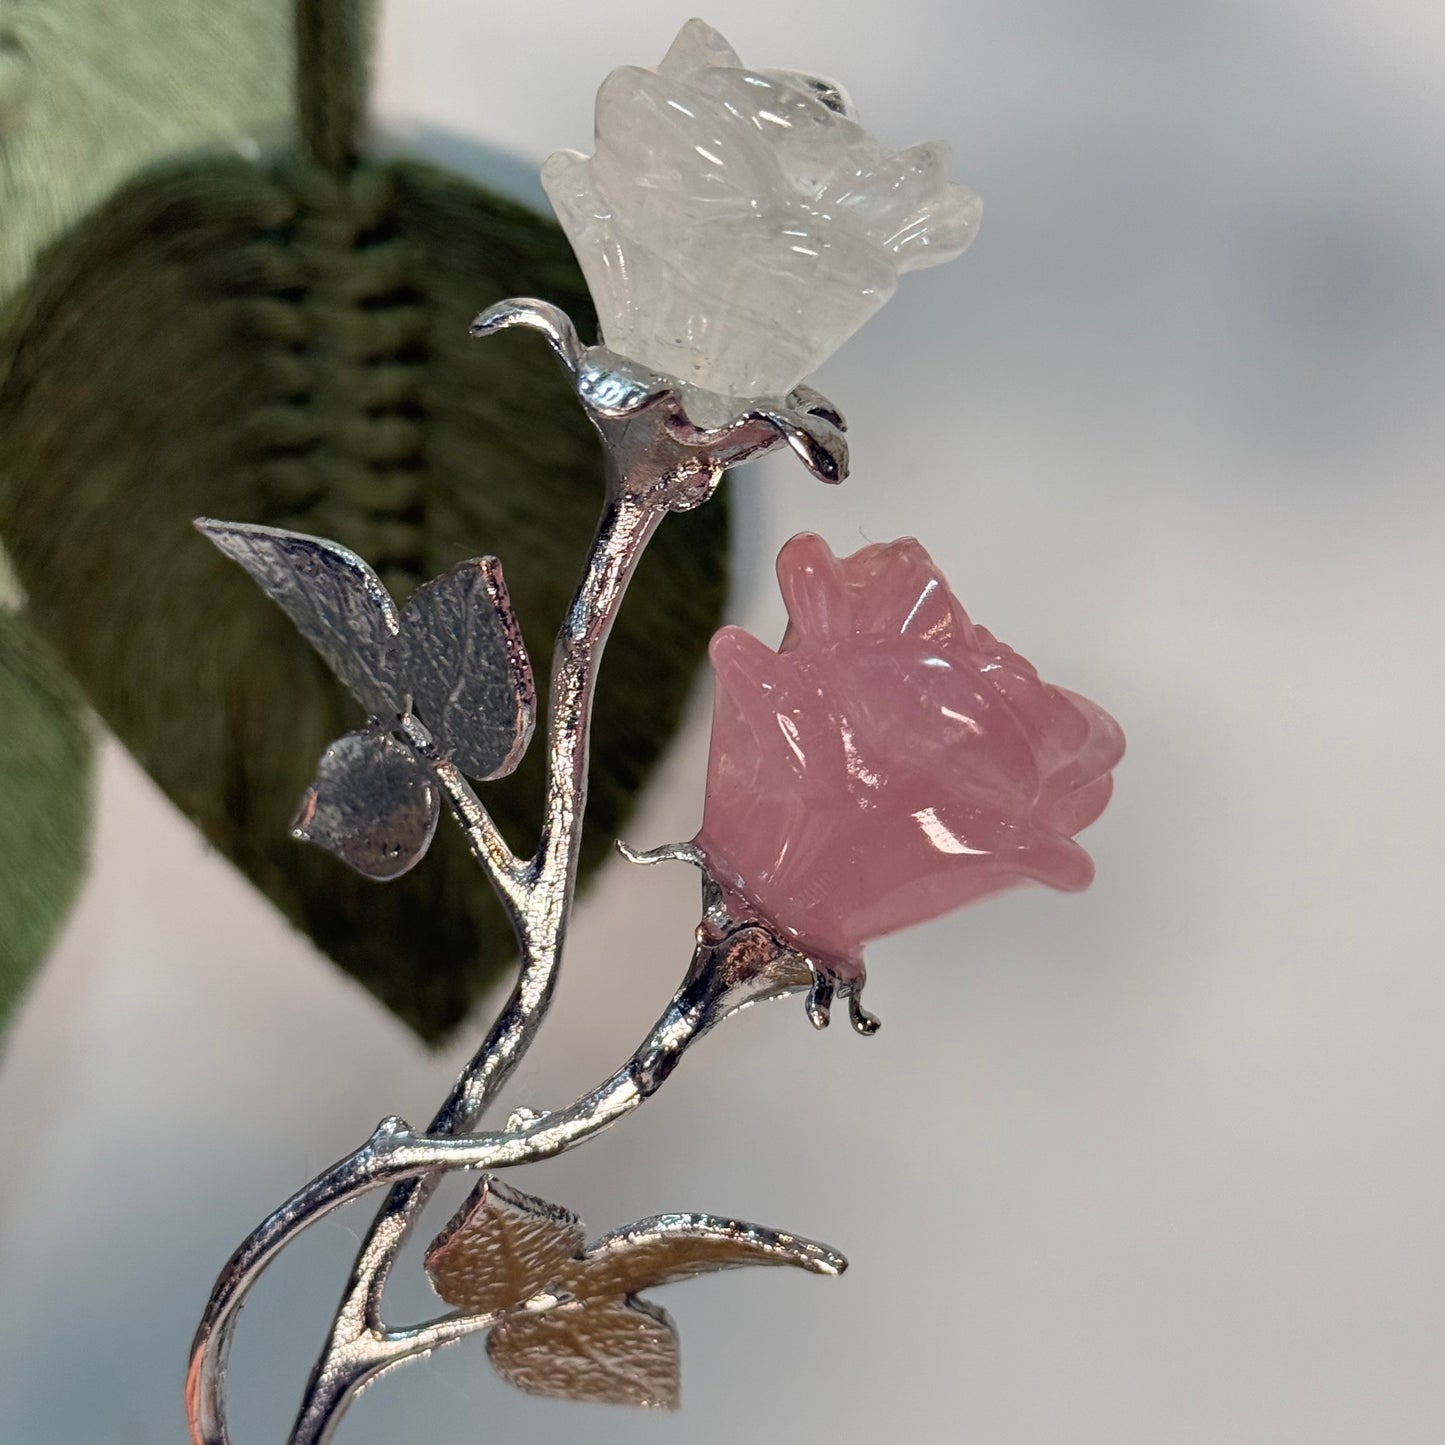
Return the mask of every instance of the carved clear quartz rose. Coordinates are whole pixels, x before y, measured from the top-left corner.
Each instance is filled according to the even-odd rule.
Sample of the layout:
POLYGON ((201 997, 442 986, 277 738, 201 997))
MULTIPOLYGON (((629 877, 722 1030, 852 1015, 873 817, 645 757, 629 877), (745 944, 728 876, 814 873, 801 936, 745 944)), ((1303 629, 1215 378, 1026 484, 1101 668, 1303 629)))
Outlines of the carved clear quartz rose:
POLYGON ((933 142, 890 153, 867 136, 838 87, 802 74, 747 69, 721 35, 699 20, 691 20, 655 69, 631 66, 612 71, 597 95, 595 154, 558 151, 542 167, 543 184, 581 260, 608 348, 656 371, 733 398, 782 397, 848 339, 893 293, 900 273, 949 260, 963 252, 976 233, 982 206, 974 192, 947 181, 948 147, 933 142))
POLYGON ((515 927, 521 966, 511 996, 427 1128, 386 1118, 363 1144, 286 1200, 239 1246, 217 1281, 193 1343, 186 1395, 192 1445, 229 1445, 224 1385, 231 1338, 251 1286, 279 1252, 324 1215, 374 1189, 385 1191, 304 1392, 289 1445, 326 1445, 358 1392, 394 1365, 479 1334, 499 1375, 524 1390, 572 1399, 667 1406, 678 1403, 677 1337, 668 1316, 641 1292, 684 1277, 749 1263, 841 1274, 842 1255, 792 1234, 700 1213, 655 1215, 589 1242, 575 1214, 501 1183, 497 1171, 550 1158, 591 1138, 650 1098, 699 1038, 746 1005, 806 989, 814 1025, 842 998, 859 1033, 878 1027, 861 1006, 863 941, 1031 876, 1065 889, 1085 886, 1092 866, 1071 837, 1103 809, 1123 740, 1109 717, 1083 699, 1041 683, 1031 667, 967 618, 917 543, 895 543, 836 560, 816 537, 795 539, 779 563, 791 624, 778 653, 732 628, 714 639, 718 694, 705 821, 696 841, 628 855, 639 863, 683 859, 702 869, 702 913, 684 978, 651 1031, 609 1079, 555 1111, 521 1108, 485 1130, 481 1122, 545 1019, 560 974, 588 793, 587 741, 602 649, 643 550, 668 514, 705 504, 729 468, 785 446, 821 481, 842 482, 849 463, 843 414, 800 379, 891 295, 898 272, 958 255, 977 226, 978 201, 943 179, 940 146, 886 154, 854 123, 838 88, 805 77, 745 69, 715 31, 691 21, 657 70, 617 70, 599 95, 597 156, 553 156, 545 179, 595 293, 606 343, 585 348, 569 318, 543 300, 516 298, 491 305, 472 325, 478 338, 516 325, 537 330, 557 355, 604 446, 599 527, 554 647, 544 710, 497 558, 466 561, 406 599, 393 599, 365 560, 327 540, 240 523, 202 521, 198 527, 277 602, 357 699, 364 723, 325 750, 292 831, 380 882, 422 863, 443 809, 451 813, 515 927), (456 1169, 480 1175, 471 1196, 426 1252, 426 1274, 449 1311, 405 1328, 383 1318, 387 1281, 440 1180, 456 1169), (518 857, 487 811, 485 783, 514 770, 535 738, 546 759, 543 833, 532 855, 518 857))

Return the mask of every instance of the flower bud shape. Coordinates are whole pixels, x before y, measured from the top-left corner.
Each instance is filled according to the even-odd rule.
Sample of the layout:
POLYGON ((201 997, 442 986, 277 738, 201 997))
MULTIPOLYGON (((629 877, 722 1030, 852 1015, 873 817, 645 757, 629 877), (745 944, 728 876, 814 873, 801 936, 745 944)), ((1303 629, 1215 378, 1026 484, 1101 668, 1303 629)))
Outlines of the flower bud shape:
POLYGON ((1111 796, 1112 770, 1124 753, 1119 724, 1088 699, 1043 682, 1032 665, 968 617, 923 547, 912 538, 869 546, 840 560, 817 535, 803 534, 785 544, 777 571, 790 622, 777 652, 739 628, 722 628, 711 644, 716 690, 704 820, 696 841, 715 880, 739 900, 739 911, 758 917, 803 951, 839 966, 859 962, 863 943, 1032 879, 1069 892, 1088 887, 1095 868, 1073 836, 1098 818, 1111 796))
POLYGON ((894 293, 900 272, 952 259, 967 247, 976 231, 982 206, 973 191, 947 182, 947 147, 926 143, 893 154, 874 142, 851 115, 838 87, 803 74, 748 70, 718 32, 692 19, 656 68, 622 67, 609 74, 596 99, 596 153, 557 152, 544 163, 541 179, 587 277, 607 348, 660 373, 731 398, 783 397, 855 332, 894 293))

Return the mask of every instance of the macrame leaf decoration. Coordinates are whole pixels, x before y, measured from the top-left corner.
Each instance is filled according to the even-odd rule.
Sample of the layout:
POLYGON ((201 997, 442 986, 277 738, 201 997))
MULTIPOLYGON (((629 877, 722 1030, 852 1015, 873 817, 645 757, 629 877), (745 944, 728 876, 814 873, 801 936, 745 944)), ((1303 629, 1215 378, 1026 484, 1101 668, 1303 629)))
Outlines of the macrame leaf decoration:
POLYGON ((676 1408, 680 1398, 680 1362, 676 1327, 666 1312, 639 1295, 640 1291, 696 1275, 749 1265, 787 1265, 820 1274, 839 1275, 847 1266, 843 1256, 815 1242, 740 1221, 703 1214, 667 1214, 644 1219, 582 1248, 583 1228, 572 1212, 485 1176, 427 1251, 425 1267, 434 1289, 448 1303, 467 1314, 500 1316, 486 1338, 489 1358, 500 1376, 529 1393, 585 1402, 676 1408))
MULTIPOLYGON (((457 828, 440 827, 425 861, 383 890, 290 838, 290 824, 323 752, 365 723, 365 712, 278 608, 190 527, 200 515, 334 538, 368 560, 396 609, 394 649, 507 596, 521 630, 515 657, 547 658, 595 525, 603 489, 600 450, 552 356, 532 337, 469 338, 468 323, 488 301, 523 293, 552 300, 589 325, 590 305, 568 245, 555 225, 454 175, 418 162, 375 163, 356 154, 363 28, 345 0, 302 0, 297 9, 302 149, 252 162, 234 155, 173 162, 131 182, 45 257, 0 341, 0 531, 29 597, 33 622, 72 668, 101 717, 212 842, 329 955, 429 1040, 444 1037, 513 956, 513 939, 457 828), (506 589, 492 563, 461 564, 484 553, 506 561, 506 589)), ((720 610, 725 583, 726 519, 718 504, 670 520, 650 549, 610 642, 596 709, 584 871, 595 869, 676 722, 720 610)), ((457 765, 481 778, 503 773, 517 758, 460 716, 490 707, 513 675, 488 661, 453 700, 451 678, 419 678, 417 716, 452 730, 457 765)), ((513 773, 484 785, 484 801, 517 852, 529 852, 541 822, 544 749, 532 748, 513 773)), ((327 776, 321 775, 307 835, 325 841, 327 776)), ((398 867, 419 833, 383 839, 398 867)))
POLYGON ((91 751, 79 692, 48 646, 17 613, 0 604, 0 716, 5 745, 0 748, 0 1032, 46 950, 75 893, 83 869, 88 818, 91 751))
MULTIPOLYGON (((0 302, 14 294, 29 276, 37 252, 138 167, 185 144, 254 144, 254 136, 284 137, 292 104, 286 79, 294 53, 293 26, 279 0, 157 0, 117 5, 111 0, 0 0, 0 302)), ((21 619, 0 615, 0 699, 14 726, 0 730, 0 1027, 25 977, 34 969, 77 889, 87 828, 90 735, 80 722, 81 695, 58 658, 21 619), (37 726, 54 726, 48 737, 37 726)), ((10 594, 7 560, 0 554, 0 608, 10 594)))

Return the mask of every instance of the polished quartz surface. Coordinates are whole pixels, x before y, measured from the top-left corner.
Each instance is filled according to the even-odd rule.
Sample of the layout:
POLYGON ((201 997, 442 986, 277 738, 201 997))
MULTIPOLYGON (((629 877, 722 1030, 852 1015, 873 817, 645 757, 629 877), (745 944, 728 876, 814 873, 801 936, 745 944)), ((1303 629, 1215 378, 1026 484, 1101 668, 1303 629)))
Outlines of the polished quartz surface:
POLYGON ((1124 741, 1119 725, 1094 702, 1043 682, 1032 665, 969 618, 923 547, 913 539, 871 545, 839 559, 816 534, 800 534, 778 556, 778 577, 790 620, 778 652, 736 626, 718 632, 710 649, 717 680, 704 824, 697 840, 715 876, 805 949, 832 961, 857 960, 865 942, 1032 879, 1069 892, 1086 888, 1093 878, 1093 862, 1072 836, 1096 820, 1109 800, 1124 741))
POLYGON ((981 203, 971 191, 947 180, 948 148, 924 143, 893 154, 876 143, 851 116, 834 108, 848 103, 838 87, 801 74, 747 69, 719 33, 695 19, 686 24, 659 66, 616 68, 597 93, 595 155, 558 151, 543 165, 543 184, 576 250, 597 307, 608 347, 659 372, 738 398, 784 395, 849 338, 893 293, 901 272, 949 260, 962 252, 976 233, 981 203))

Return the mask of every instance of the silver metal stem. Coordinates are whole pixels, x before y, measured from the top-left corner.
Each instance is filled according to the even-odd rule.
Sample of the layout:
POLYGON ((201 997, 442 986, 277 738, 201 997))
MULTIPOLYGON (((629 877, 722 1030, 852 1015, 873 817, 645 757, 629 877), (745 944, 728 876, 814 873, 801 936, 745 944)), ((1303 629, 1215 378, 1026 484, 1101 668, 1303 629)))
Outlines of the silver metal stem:
POLYGON ((365 1144, 323 1173, 274 1212, 233 1256, 219 1280, 196 1343, 187 1393, 194 1441, 226 1445, 223 1390, 226 1348, 245 1295, 264 1269, 297 1235, 332 1211, 374 1189, 394 1185, 360 1255, 325 1352, 313 1375, 290 1441, 315 1445, 329 1440, 348 1402, 383 1369, 491 1326, 493 1318, 451 1316, 408 1330, 390 1331, 367 1313, 368 1287, 394 1262, 410 1209, 418 1212, 439 1172, 504 1168, 555 1157, 596 1135, 632 1111, 661 1087, 688 1048, 727 1016, 755 1002, 809 988, 812 975, 807 961, 755 926, 745 925, 719 937, 704 929, 683 984, 641 1045, 617 1073, 561 1111, 524 1119, 502 1131, 461 1136, 416 1133, 398 1118, 384 1120, 365 1144))
MULTIPOLYGON (((573 896, 587 788, 588 747, 593 696, 603 649, 635 566, 666 513, 609 485, 609 496, 581 579, 558 634, 549 703, 547 804, 543 831, 536 853, 511 890, 493 874, 509 910, 522 954, 522 968, 510 999, 430 1125, 431 1135, 455 1135, 472 1128, 530 1045, 554 995, 573 896)), ((381 1299, 401 1244, 435 1189, 436 1177, 422 1174, 394 1187, 364 1240, 335 1318, 328 1343, 313 1370, 291 1437, 291 1445, 321 1445, 330 1435, 347 1400, 373 1376, 379 1363, 365 1346, 381 1339, 381 1299)))
POLYGON ((432 738, 412 715, 400 719, 399 735, 429 767, 439 783, 474 856, 489 876, 515 929, 517 914, 526 887, 529 865, 514 854, 501 836, 493 820, 463 773, 436 745, 432 738))
MULTIPOLYGON (((667 511, 613 483, 584 572, 558 635, 549 708, 547 809, 542 837, 533 860, 523 866, 505 845, 470 786, 455 768, 431 758, 425 734, 409 724, 402 735, 431 765, 510 915, 522 954, 521 971, 508 1002, 436 1115, 428 1133, 444 1137, 472 1128, 534 1038, 553 997, 575 885, 576 862, 586 798, 588 737, 593 696, 602 651, 636 563, 667 511)), ((188 1408, 194 1445, 228 1445, 224 1405, 225 1366, 236 1313, 251 1281, 293 1234, 356 1192, 354 1184, 365 1178, 364 1189, 399 1178, 359 1251, 324 1350, 313 1370, 291 1438, 292 1445, 318 1445, 329 1437, 347 1400, 389 1360, 378 1359, 381 1297, 397 1252, 435 1186, 422 1169, 384 1169, 388 1156, 376 1135, 354 1158, 350 1193, 334 1193, 344 1182, 333 1169, 284 1205, 243 1245, 222 1275, 196 1337, 188 1383, 188 1408)))
POLYGON ((411 717, 400 718, 394 734, 434 775, 514 925, 522 960, 511 996, 424 1135, 397 1119, 384 1120, 367 1142, 284 1203, 236 1250, 215 1286, 193 1344, 186 1395, 192 1445, 229 1445, 223 1388, 231 1338, 244 1298, 265 1267, 297 1235, 335 1208, 379 1187, 392 1186, 356 1258, 324 1348, 310 1376, 289 1445, 326 1445, 356 1391, 394 1364, 496 1324, 493 1316, 451 1316, 408 1330, 386 1330, 381 1313, 382 1294, 401 1246, 445 1171, 498 1168, 551 1157, 591 1137, 636 1107, 661 1085, 688 1046, 729 1013, 761 998, 816 986, 814 966, 753 923, 720 929, 714 897, 686 980, 646 1040, 614 1076, 561 1112, 520 1118, 500 1133, 470 1134, 535 1037, 555 992, 573 898, 586 797, 591 712, 602 651, 637 563, 666 513, 699 505, 713 493, 725 468, 786 444, 823 480, 839 481, 848 468, 842 417, 826 400, 801 388, 783 403, 747 410, 726 427, 703 430, 688 422, 678 383, 640 372, 600 349, 584 353, 568 318, 541 303, 515 300, 490 309, 473 328, 477 336, 518 324, 542 331, 566 368, 607 449, 607 495, 598 531, 556 642, 549 707, 547 790, 543 830, 535 854, 526 863, 513 854, 466 778, 411 717))

